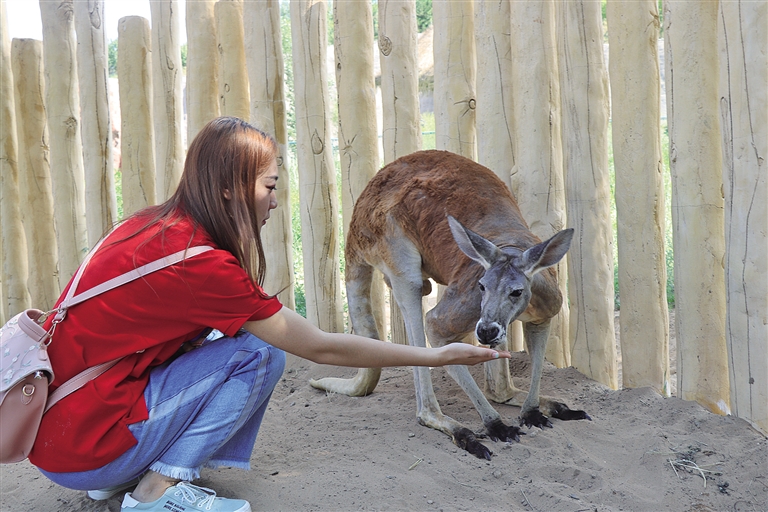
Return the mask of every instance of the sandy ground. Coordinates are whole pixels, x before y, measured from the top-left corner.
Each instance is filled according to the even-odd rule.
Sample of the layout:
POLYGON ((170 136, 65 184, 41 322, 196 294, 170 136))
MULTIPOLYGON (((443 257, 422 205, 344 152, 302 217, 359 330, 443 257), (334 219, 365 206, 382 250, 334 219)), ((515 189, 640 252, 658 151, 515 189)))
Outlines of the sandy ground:
MULTIPOLYGON (((455 447, 446 435, 419 425, 415 417, 415 397, 412 374, 409 368, 385 369, 375 393, 362 399, 326 394, 308 386, 307 379, 325 376, 352 376, 354 370, 323 367, 291 357, 284 378, 277 386, 254 451, 251 472, 231 469, 205 471, 198 484, 216 489, 220 495, 248 499, 256 511, 438 510, 495 511, 768 511, 768 445, 765 438, 741 419, 712 415, 697 404, 674 398, 663 398, 649 388, 612 391, 571 369, 545 368, 541 393, 561 399, 573 408, 586 410, 594 421, 563 422, 555 419, 553 429, 530 429, 519 443, 485 442, 494 453, 491 461, 480 460, 455 447)), ((119 511, 121 497, 95 503, 82 492, 57 487, 26 462, 0 467, 0 511, 119 511)), ((442 368, 431 370, 436 394, 444 412, 479 432, 483 426, 469 400, 442 368)), ((528 389, 529 357, 518 352, 510 362, 516 386, 528 389)), ((519 408, 499 404, 500 415, 510 423, 517 421, 519 408)), ((480 377, 482 368, 472 369, 480 377)))

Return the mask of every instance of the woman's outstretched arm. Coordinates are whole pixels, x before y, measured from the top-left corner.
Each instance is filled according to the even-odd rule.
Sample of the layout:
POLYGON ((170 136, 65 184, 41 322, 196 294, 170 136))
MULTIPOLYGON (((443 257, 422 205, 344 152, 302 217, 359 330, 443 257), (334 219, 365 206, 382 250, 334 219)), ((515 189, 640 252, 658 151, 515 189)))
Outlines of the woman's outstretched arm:
POLYGON ((290 309, 283 307, 279 312, 267 319, 245 323, 244 328, 275 347, 317 363, 341 366, 362 367, 418 366, 471 365, 499 358, 510 358, 509 353, 462 343, 454 343, 438 348, 420 348, 379 341, 351 334, 329 333, 324 332, 290 309))

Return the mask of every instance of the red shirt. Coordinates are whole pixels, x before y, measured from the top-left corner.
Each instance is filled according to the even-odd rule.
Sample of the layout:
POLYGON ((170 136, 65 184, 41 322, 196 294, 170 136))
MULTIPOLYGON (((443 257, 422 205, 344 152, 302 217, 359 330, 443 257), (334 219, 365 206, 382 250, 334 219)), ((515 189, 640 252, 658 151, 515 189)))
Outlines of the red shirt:
POLYGON ((121 286, 72 307, 63 322, 57 326, 49 350, 55 376, 51 391, 86 368, 123 356, 115 366, 58 403, 44 415, 36 441, 29 458, 34 465, 51 472, 76 472, 96 469, 114 460, 137 442, 126 425, 148 419, 148 413, 143 394, 152 368, 161 364, 174 355, 183 343, 196 337, 206 328, 215 328, 232 337, 246 321, 268 318, 283 307, 276 298, 265 299, 259 295, 259 290, 231 253, 219 249, 200 227, 192 238, 193 229, 189 220, 184 220, 161 235, 152 237, 160 228, 155 226, 128 240, 112 243, 133 233, 144 221, 133 218, 127 221, 111 235, 93 257, 82 277, 77 290, 81 292, 124 273, 189 246, 208 245, 214 249, 121 286))

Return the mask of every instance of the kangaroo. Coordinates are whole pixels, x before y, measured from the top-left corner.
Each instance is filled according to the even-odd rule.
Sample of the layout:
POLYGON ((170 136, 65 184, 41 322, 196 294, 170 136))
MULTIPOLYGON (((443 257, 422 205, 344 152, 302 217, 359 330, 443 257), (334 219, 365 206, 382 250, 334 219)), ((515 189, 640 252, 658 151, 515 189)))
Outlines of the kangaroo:
MULTIPOLYGON (((346 242, 346 289, 353 332, 381 340, 371 309, 370 291, 374 267, 382 272, 404 317, 409 345, 425 347, 427 336, 432 347, 460 341, 473 330, 479 342, 493 348, 505 342, 508 324, 515 319, 523 321, 524 336, 532 362, 531 384, 527 394, 510 384, 508 403, 521 406, 520 426, 552 427, 548 415, 562 420, 591 419, 584 411, 572 410, 562 403, 538 395, 550 322, 563 305, 554 266, 568 252, 574 229, 565 229, 543 242, 530 232, 509 189, 492 171, 471 160, 449 152, 432 150, 413 153, 388 164, 374 176, 356 202, 346 242), (421 296, 431 292, 429 278, 447 287, 440 301, 426 314, 426 338, 421 296)), ((448 434, 454 443, 477 457, 490 460, 492 453, 471 430, 443 413, 434 394, 429 368, 414 367, 418 422, 448 434)), ((520 427, 505 424, 477 385, 466 366, 448 366, 447 371, 470 398, 481 417, 488 437, 495 441, 520 441, 520 427)), ((314 388, 355 396, 371 394, 379 380, 381 369, 360 369, 353 379, 327 378, 309 381, 314 388)))

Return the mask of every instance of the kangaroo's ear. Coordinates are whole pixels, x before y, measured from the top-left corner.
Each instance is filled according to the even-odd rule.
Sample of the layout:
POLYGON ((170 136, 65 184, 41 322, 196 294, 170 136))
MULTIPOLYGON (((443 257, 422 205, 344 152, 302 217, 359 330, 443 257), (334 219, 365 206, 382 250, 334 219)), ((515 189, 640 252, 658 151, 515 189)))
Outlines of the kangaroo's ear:
POLYGON ((480 264, 487 270, 498 257, 500 251, 497 246, 483 237, 466 228, 453 217, 449 215, 447 217, 452 234, 459 247, 467 256, 480 264))
POLYGON ((523 265, 521 270, 530 278, 538 272, 548 267, 555 265, 563 258, 570 247, 574 232, 574 228, 569 228, 556 233, 553 237, 530 248, 524 252, 522 257, 523 265))

